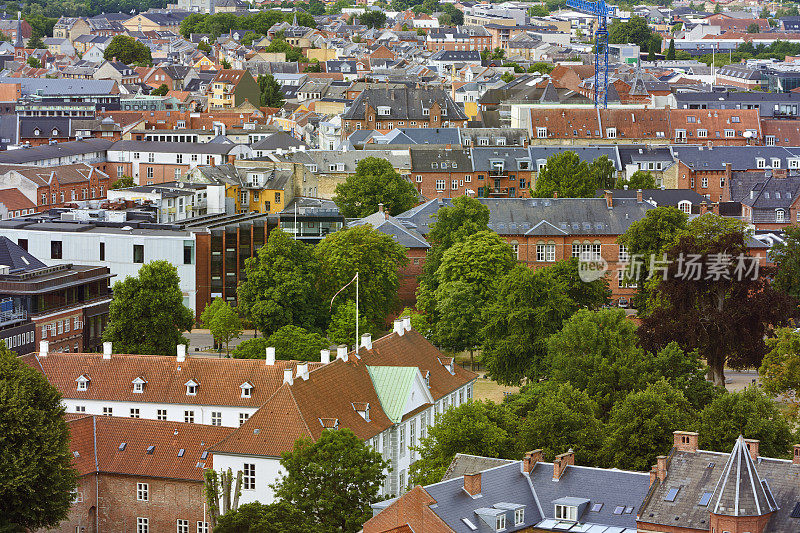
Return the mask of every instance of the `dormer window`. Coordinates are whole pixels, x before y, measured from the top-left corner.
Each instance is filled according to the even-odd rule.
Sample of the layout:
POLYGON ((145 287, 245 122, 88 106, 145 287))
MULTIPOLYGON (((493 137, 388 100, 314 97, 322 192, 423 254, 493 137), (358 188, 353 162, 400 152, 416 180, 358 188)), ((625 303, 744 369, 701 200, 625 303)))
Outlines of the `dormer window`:
POLYGON ((430 371, 426 371, 424 378, 425 384, 427 388, 430 388, 430 371))
POLYGON ((427 108, 422 108, 422 115, 425 116, 429 116, 429 109, 427 108))
POLYGON ((89 376, 84 375, 80 375, 76 380, 77 384, 77 390, 80 391, 86 391, 88 388, 88 384, 90 380, 89 376))
POLYGON ((391 108, 388 106, 378 106, 377 111, 378 109, 378 115, 383 116, 389 116, 391 113, 391 108))
POLYGON ((41 134, 41 132, 39 128, 35 128, 33 131, 34 136, 40 136, 41 134))
POLYGON ((244 398, 250 398, 252 397, 252 393, 253 385, 248 382, 246 382, 240 385, 241 393, 241 397, 244 398))
POLYGON ((368 402, 361 402, 357 403, 351 403, 354 409, 365 421, 370 422, 370 416, 369 411, 370 407, 368 402))
POLYGON ((143 378, 139 377, 138 377, 132 381, 133 387, 133 393, 143 393, 143 390, 144 386, 147 382, 143 378))
POLYGON ((339 422, 338 418, 319 418, 320 423, 324 429, 338 430, 339 422))
POLYGON ((577 507, 575 506, 555 504, 555 518, 560 519, 573 521, 577 521, 577 507))
POLYGON ((505 514, 501 514, 496 517, 496 531, 502 531, 506 529, 506 518, 505 514))
POLYGON ((52 135, 55 136, 57 136, 59 134, 59 130, 56 128, 55 127, 52 131, 52 135))
POLYGON ((191 396, 193 396, 197 394, 197 390, 199 386, 199 383, 198 383, 193 380, 190 380, 185 383, 186 389, 186 395, 191 396))

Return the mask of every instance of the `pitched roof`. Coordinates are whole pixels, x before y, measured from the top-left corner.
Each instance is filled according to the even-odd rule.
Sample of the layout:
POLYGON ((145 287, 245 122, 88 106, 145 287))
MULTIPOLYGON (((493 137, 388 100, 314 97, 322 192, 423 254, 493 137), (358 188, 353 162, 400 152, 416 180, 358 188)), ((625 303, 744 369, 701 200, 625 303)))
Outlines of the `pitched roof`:
POLYGON ((418 368, 412 367, 367 366, 367 369, 380 401, 385 414, 395 423, 400 422, 404 413, 404 408, 418 372, 418 368))
POLYGON ((498 466, 514 462, 514 460, 493 458, 460 453, 457 453, 451 462, 442 480, 444 481, 460 477, 467 473, 480 472, 498 466))
POLYGON ((0 236, 0 265, 9 266, 11 271, 28 270, 33 270, 43 268, 47 268, 45 264, 5 236, 0 236))
POLYGON ((18 189, 0 189, 0 202, 10 211, 35 208, 36 204, 29 199, 18 189))

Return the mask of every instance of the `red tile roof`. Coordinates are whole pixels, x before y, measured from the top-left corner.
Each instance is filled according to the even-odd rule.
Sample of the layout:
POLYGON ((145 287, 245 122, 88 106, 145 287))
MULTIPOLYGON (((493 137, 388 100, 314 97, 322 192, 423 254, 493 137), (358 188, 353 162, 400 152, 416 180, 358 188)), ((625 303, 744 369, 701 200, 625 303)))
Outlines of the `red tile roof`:
POLYGON ((17 189, 0 189, 0 202, 10 211, 31 209, 37 206, 21 192, 17 189))

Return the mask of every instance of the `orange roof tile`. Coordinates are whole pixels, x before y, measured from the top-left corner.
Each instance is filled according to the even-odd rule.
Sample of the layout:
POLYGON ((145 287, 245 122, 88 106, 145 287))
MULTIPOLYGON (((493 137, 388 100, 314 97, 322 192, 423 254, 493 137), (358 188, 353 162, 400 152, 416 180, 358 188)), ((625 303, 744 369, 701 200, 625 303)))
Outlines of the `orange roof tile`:
POLYGON ((37 206, 18 189, 0 189, 0 202, 10 211, 34 208, 37 206))

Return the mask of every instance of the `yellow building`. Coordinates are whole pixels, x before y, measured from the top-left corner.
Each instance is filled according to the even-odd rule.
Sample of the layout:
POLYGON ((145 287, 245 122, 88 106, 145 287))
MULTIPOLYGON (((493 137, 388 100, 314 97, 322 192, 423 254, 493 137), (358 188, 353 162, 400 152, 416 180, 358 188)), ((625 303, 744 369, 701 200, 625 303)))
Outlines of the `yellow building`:
POLYGON ((258 84, 248 70, 223 69, 219 71, 208 87, 208 109, 230 109, 241 105, 246 101, 258 103, 260 99, 260 92, 258 84))
POLYGON ((308 49, 306 53, 309 60, 317 59, 320 62, 324 62, 330 60, 334 60, 338 58, 338 55, 336 49, 322 48, 316 48, 314 49, 308 49))

